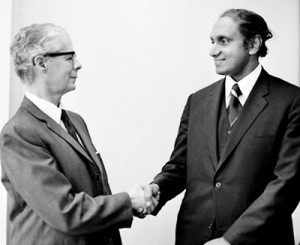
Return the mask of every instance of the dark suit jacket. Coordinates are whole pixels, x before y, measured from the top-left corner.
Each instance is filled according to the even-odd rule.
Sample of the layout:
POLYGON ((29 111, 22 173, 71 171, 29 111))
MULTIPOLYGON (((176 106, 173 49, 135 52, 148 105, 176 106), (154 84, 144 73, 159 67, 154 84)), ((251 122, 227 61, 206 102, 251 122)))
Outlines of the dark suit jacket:
POLYGON ((195 245, 200 245, 212 238, 224 236, 233 245, 256 245, 260 244, 285 245, 294 244, 293 230, 291 215, 299 202, 300 186, 300 89, 280 79, 269 75, 263 70, 247 100, 240 115, 233 128, 222 155, 218 159, 217 148, 218 112, 220 104, 224 98, 224 79, 217 82, 191 95, 183 112, 174 150, 168 163, 163 167, 162 172, 153 180, 160 185, 161 193, 161 201, 157 211, 164 203, 177 195, 185 189, 185 195, 178 216, 176 232, 176 244, 195 245))
POLYGON ((79 115, 72 112, 68 112, 70 118, 73 123, 86 150, 71 137, 64 129, 45 114, 29 100, 25 97, 21 106, 13 118, 3 128, 0 139, 2 171, 2 181, 8 193, 7 243, 11 245, 73 245, 78 244, 82 245, 95 244, 121 244, 118 228, 130 227, 133 218, 130 199, 127 193, 122 193, 111 195, 104 166, 100 157, 92 143, 85 123, 79 115))

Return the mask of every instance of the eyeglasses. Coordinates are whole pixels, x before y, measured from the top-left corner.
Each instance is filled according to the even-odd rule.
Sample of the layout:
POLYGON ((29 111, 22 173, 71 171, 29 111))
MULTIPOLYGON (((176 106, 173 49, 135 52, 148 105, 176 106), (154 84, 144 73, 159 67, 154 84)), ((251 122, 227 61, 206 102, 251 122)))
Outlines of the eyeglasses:
POLYGON ((75 54, 75 51, 72 51, 68 52, 58 52, 46 53, 43 55, 41 56, 47 57, 45 56, 54 57, 66 55, 72 55, 72 58, 75 54))
MULTIPOLYGON (((42 54, 39 56, 46 57, 56 57, 66 55, 72 55, 72 63, 74 67, 74 63, 75 51, 70 51, 68 52, 51 52, 43 54, 42 54)), ((32 59, 32 62, 34 66, 36 65, 35 58, 40 55, 36 55, 38 56, 34 56, 32 59)))

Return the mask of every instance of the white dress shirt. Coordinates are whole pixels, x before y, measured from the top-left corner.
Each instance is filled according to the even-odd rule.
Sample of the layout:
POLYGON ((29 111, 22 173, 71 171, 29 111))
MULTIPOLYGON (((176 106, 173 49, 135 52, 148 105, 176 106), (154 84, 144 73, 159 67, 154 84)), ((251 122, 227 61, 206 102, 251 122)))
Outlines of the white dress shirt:
MULTIPOLYGON (((62 120, 61 119, 62 109, 64 109, 62 103, 60 103, 59 107, 56 106, 52 103, 34 95, 26 91, 26 92, 25 96, 33 103, 42 111, 46 114, 56 122, 65 130, 67 131, 67 130, 62 120)), ((80 138, 76 131, 76 135, 78 140, 82 146, 84 146, 80 138)))
MULTIPOLYGON (((26 92, 25 96, 33 103, 42 111, 46 114, 56 122, 61 125, 61 122, 63 125, 63 122, 61 120, 61 112, 62 114, 61 108, 56 106, 52 103, 34 95, 27 91, 26 92)), ((63 126, 64 128, 64 125, 63 126)))
MULTIPOLYGON (((64 109, 62 103, 60 103, 59 107, 56 106, 52 103, 34 95, 27 91, 26 92, 25 96, 33 103, 42 111, 56 122, 67 131, 67 130, 62 120, 61 119, 62 109, 64 109)), ((77 132, 76 134, 78 139, 81 144, 80 137, 79 138, 77 132)))
POLYGON ((258 78, 262 70, 262 66, 259 64, 254 70, 238 82, 234 81, 230 76, 226 76, 225 85, 225 96, 226 108, 228 108, 231 97, 230 93, 233 85, 237 83, 242 93, 242 94, 238 99, 243 107, 245 103, 258 78))

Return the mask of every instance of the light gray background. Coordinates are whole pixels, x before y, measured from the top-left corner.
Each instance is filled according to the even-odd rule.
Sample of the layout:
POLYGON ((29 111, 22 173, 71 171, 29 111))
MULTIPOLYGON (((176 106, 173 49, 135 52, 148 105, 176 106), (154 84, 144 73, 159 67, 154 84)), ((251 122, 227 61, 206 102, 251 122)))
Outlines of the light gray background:
MULTIPOLYGON (((263 16, 274 33, 274 38, 267 43, 270 52, 261 62, 267 71, 292 83, 299 85, 299 0, 201 0, 91 0, 87 1, 81 0, 16 0, 12 1, 0 0, 0 28, 1 32, 0 53, 1 91, 0 124, 1 128, 19 105, 23 95, 23 89, 19 80, 10 67, 11 62, 7 51, 12 37, 21 27, 34 23, 51 22, 66 28, 71 35, 78 58, 83 66, 78 78, 76 91, 66 95, 63 101, 66 107, 79 113, 85 118, 94 142, 104 160, 113 192, 128 191, 134 183, 149 183, 168 159, 171 153, 179 124, 180 117, 188 95, 220 78, 215 73, 213 62, 208 53, 210 46, 209 36, 212 26, 221 12, 229 8, 245 8, 255 11, 263 16)), ((173 245, 176 220, 182 194, 166 205, 157 217, 149 217, 144 220, 135 219, 132 228, 122 230, 124 245, 173 245)), ((6 193, 1 184, 0 189, 0 245, 5 243, 6 193)), ((300 207, 294 214, 296 241, 300 242, 300 207)))

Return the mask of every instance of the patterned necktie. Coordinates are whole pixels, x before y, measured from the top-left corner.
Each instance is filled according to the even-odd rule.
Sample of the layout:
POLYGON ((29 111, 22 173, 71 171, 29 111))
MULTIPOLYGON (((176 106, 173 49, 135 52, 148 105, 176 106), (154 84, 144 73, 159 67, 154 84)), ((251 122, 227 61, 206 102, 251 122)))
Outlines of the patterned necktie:
POLYGON ((239 84, 234 84, 231 91, 231 97, 228 109, 228 117, 230 125, 230 127, 232 127, 236 120, 239 112, 241 111, 242 107, 242 106, 238 98, 238 97, 242 95, 242 93, 238 85, 239 84))
POLYGON ((69 134, 79 143, 76 133, 76 130, 67 114, 65 110, 62 109, 61 119, 63 122, 69 134))

